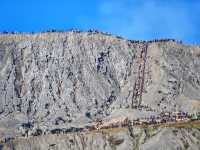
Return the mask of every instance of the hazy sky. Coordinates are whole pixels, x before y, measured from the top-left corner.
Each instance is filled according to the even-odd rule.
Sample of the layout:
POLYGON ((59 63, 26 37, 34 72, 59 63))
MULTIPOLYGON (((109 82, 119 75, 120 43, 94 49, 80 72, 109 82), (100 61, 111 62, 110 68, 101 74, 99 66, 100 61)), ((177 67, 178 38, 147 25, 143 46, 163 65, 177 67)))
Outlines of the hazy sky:
POLYGON ((186 43, 196 44, 200 44, 200 0, 70 0, 0 0, 0 31, 14 31, 29 32, 33 31, 37 32, 47 30, 52 28, 59 29, 64 29, 77 28, 85 31, 89 29, 96 29, 125 37, 131 39, 137 39, 148 40, 158 38, 173 38, 181 40, 186 43))

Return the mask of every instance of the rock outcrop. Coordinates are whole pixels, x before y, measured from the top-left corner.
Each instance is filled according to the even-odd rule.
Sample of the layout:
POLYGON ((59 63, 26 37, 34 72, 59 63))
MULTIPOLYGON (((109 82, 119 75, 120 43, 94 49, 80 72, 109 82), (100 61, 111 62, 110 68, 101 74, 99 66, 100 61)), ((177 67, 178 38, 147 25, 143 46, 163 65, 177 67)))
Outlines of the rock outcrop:
MULTIPOLYGON (((164 112, 184 111, 189 113, 200 112, 200 48, 198 47, 184 45, 173 40, 160 40, 153 42, 137 42, 124 39, 118 38, 100 33, 82 32, 74 32, 56 33, 18 34, 4 34, 0 35, 0 138, 42 135, 63 129, 73 132, 83 128, 96 120, 102 119, 109 119, 117 117, 126 117, 131 118, 146 117, 164 112)), ((110 149, 119 147, 115 145, 125 145, 118 149, 124 149, 139 142, 132 139, 127 132, 123 132, 121 137, 117 138, 113 136, 109 137, 99 133, 98 138, 94 137, 98 135, 75 135, 64 138, 58 143, 49 147, 56 149, 110 149), (101 143, 98 147, 90 147, 92 142, 101 143), (73 137, 73 142, 69 141, 73 137), (74 146, 69 147, 70 143, 74 146)), ((162 129, 155 137, 143 142, 136 146, 142 149, 167 149, 161 145, 167 139, 172 138, 176 140, 169 140, 165 145, 171 144, 175 142, 179 146, 181 138, 190 138, 191 142, 199 139, 191 136, 186 129, 182 130, 178 129, 179 139, 172 135, 172 129, 162 129), (157 148, 152 144, 159 141, 157 148)), ((32 137, 29 141, 23 141, 25 147, 32 146, 28 149, 39 146, 42 149, 46 149, 45 142, 48 144, 48 140, 57 142, 60 139, 51 136, 44 142, 43 136, 37 137, 35 142, 32 137)), ((197 149, 198 143, 193 142, 188 144, 191 149, 197 149)), ((195 134, 198 138, 200 135, 198 129, 195 134)), ((24 149, 24 147, 19 144, 17 149, 24 149)), ((176 145, 172 145, 173 149, 177 149, 176 145)), ((141 130, 141 136, 146 132, 141 130)))

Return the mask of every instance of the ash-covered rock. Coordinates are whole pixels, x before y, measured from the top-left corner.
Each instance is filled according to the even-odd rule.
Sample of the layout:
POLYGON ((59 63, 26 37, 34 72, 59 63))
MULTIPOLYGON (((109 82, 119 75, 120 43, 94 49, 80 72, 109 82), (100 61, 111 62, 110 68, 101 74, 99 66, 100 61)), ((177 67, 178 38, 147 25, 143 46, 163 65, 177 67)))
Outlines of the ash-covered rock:
MULTIPOLYGON (((0 35, 0 137, 4 138, 7 134, 11 137, 24 136, 24 137, 42 135, 50 133, 57 129, 64 129, 68 131, 73 128, 80 130, 96 120, 124 116, 131 118, 154 115, 163 112, 185 111, 191 113, 200 112, 200 47, 185 46, 173 40, 159 40, 147 42, 143 41, 131 41, 96 32, 57 32, 49 33, 25 34, 4 34, 0 35), (143 50, 146 46, 146 51, 143 50)), ((111 143, 123 143, 121 139, 111 138, 111 143)), ((54 144, 49 147, 55 147, 54 144)))

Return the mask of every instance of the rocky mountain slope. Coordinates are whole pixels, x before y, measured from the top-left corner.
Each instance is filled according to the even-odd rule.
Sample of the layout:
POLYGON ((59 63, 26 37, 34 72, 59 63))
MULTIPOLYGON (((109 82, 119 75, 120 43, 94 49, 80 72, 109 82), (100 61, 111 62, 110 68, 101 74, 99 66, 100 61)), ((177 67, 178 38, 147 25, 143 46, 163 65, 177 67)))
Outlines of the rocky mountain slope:
POLYGON ((200 112, 200 48, 198 47, 184 45, 173 40, 161 40, 150 42, 144 42, 132 41, 100 33, 88 32, 75 32, 58 33, 16 34, 4 34, 0 35, 0 138, 15 137, 19 137, 18 143, 22 141, 21 145, 16 143, 17 149, 47 149, 47 145, 53 141, 57 141, 57 144, 49 147, 56 149, 147 149, 184 149, 184 140, 188 143, 186 148, 195 149, 199 149, 200 147, 198 140, 200 133, 199 129, 177 129, 175 136, 172 128, 156 129, 156 136, 150 137, 142 142, 138 142, 136 137, 145 136, 147 131, 135 128, 115 133, 98 133, 85 135, 74 133, 74 135, 57 136, 49 135, 54 129, 67 129, 73 132, 88 125, 98 120, 107 120, 124 116, 131 118, 147 117, 158 114, 162 112, 168 112, 183 111, 191 113, 200 112), (32 138, 38 131, 48 135, 32 138), (112 146, 112 137, 119 144, 112 146), (24 135, 31 136, 27 139, 19 140, 24 135), (130 134, 133 130, 139 135, 130 134))
POLYGON ((165 128, 150 128, 144 129, 138 128, 134 128, 130 130, 126 129, 115 129, 107 131, 98 132, 90 133, 80 133, 61 135, 52 135, 35 137, 31 137, 27 139, 17 139, 13 141, 7 143, 7 145, 3 148, 8 149, 24 149, 22 150, 29 149, 45 149, 53 150, 57 149, 66 150, 96 150, 125 150, 123 149, 132 150, 144 149, 147 150, 182 150, 186 149, 199 150, 200 146, 199 139, 200 141, 200 131, 196 129, 187 129, 165 128))

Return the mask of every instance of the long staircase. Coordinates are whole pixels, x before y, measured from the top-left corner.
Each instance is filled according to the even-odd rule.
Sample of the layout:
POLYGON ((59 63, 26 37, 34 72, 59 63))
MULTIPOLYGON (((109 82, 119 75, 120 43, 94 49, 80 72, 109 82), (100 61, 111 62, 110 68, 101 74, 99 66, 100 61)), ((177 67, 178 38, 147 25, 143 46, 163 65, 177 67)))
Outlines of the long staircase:
POLYGON ((142 47, 142 49, 138 58, 136 59, 138 59, 137 64, 138 62, 138 69, 137 73, 136 80, 133 87, 133 92, 131 106, 132 108, 136 108, 140 106, 142 101, 142 95, 144 87, 145 67, 147 55, 147 51, 148 45, 149 44, 145 43, 144 44, 142 47))

